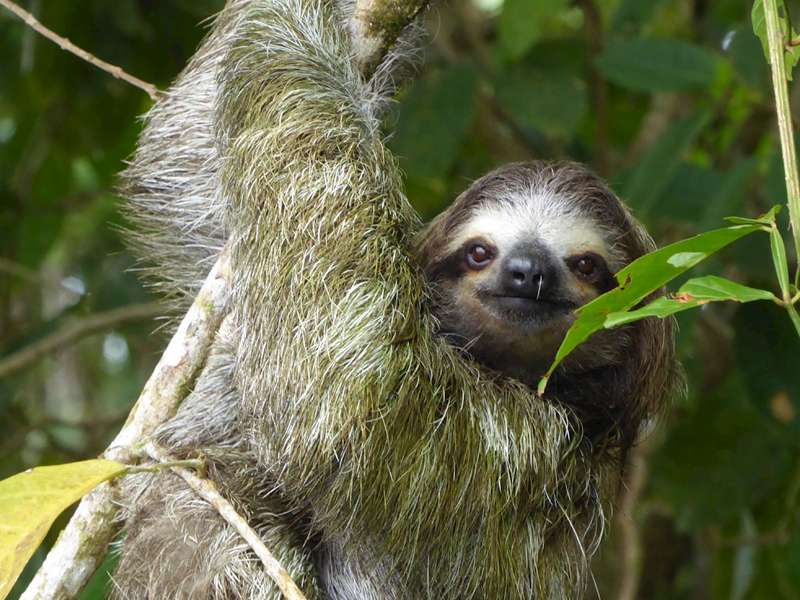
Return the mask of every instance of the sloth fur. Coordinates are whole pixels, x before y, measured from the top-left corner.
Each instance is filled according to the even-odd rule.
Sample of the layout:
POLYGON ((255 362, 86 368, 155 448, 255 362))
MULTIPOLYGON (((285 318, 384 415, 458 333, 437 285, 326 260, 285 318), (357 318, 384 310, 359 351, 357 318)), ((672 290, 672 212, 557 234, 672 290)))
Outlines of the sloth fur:
MULTIPOLYGON (((552 600, 581 597, 612 498, 611 476, 618 465, 610 446, 628 447, 637 428, 661 406, 673 366, 669 323, 648 320, 591 339, 592 348, 566 364, 552 384, 553 398, 545 398, 498 366, 477 363, 448 334, 448 309, 442 300, 458 275, 435 267, 453 251, 447 244, 480 206, 545 191, 602 233, 595 245, 616 269, 650 249, 653 244, 609 190, 582 166, 538 163, 508 167, 482 178, 420 236, 418 218, 403 196, 399 171, 382 138, 379 121, 412 42, 410 33, 368 83, 356 70, 343 20, 352 6, 321 0, 232 0, 172 91, 153 109, 125 181, 130 213, 141 228, 134 241, 172 296, 191 295, 226 239, 230 239, 232 255, 230 311, 198 383, 156 439, 175 457, 206 456, 211 477, 281 561, 309 599, 349 600, 534 598, 552 600)), ((280 599, 280 594, 243 541, 176 476, 165 472, 127 478, 126 533, 114 582, 118 599, 280 599)))

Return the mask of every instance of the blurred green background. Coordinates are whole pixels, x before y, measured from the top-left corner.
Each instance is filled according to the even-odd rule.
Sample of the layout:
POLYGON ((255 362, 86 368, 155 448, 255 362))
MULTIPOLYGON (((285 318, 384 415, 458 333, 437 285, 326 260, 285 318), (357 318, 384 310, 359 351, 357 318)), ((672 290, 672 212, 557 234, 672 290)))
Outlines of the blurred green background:
MULTIPOLYGON (((755 216, 786 200, 767 62, 750 24, 750 2, 719 0, 454 0, 431 11, 426 65, 413 85, 406 88, 386 127, 406 175, 408 195, 425 219, 434 215, 477 177, 499 164, 524 159, 566 157, 588 163, 606 178, 662 245, 721 225, 727 215, 755 216)), ((664 420, 633 453, 609 535, 596 560, 594 596, 608 599, 800 599, 800 534, 797 530, 800 483, 800 344, 784 310, 765 302, 744 305, 718 304, 680 315, 679 352, 689 381, 688 395, 676 399, 664 420)), ((0 373, 11 355, 109 311, 156 301, 131 271, 134 261, 121 242, 114 179, 133 150, 148 96, 58 48, 0 8, 0 373)), ((121 425, 167 341, 151 317, 159 307, 125 315, 0 378, 0 479, 34 465, 74 461, 100 453, 121 425)), ((87 0, 80 2, 26 0, 21 4, 49 27, 100 58, 164 89, 183 67, 206 31, 201 23, 221 7, 222 0, 87 0)), ((777 292, 767 235, 752 235, 690 272, 693 276, 712 273, 777 292)), ((109 578, 101 572, 82 597, 103 598, 109 578)), ((800 90, 789 87, 796 114, 800 114, 800 90)), ((32 574, 28 568, 10 597, 15 598, 32 574)))

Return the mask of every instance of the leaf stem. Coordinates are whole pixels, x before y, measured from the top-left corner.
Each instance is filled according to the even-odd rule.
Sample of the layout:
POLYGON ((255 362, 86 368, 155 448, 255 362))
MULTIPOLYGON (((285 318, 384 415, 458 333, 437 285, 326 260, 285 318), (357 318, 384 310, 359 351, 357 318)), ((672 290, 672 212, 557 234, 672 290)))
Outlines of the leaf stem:
POLYGON ((770 59, 777 114, 787 190, 788 205, 796 255, 800 260, 800 184, 791 115, 785 71, 785 37, 780 27, 777 0, 764 0, 763 4, 766 17, 770 59))
POLYGON ((800 317, 794 304, 789 304, 785 306, 794 325, 799 336, 800 336, 800 317))

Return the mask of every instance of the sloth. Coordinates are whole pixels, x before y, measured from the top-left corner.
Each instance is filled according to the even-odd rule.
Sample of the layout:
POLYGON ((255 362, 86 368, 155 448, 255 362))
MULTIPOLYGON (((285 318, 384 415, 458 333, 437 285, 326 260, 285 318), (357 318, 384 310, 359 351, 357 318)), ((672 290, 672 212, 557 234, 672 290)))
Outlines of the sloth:
MULTIPOLYGON (((123 181, 129 216, 138 226, 133 246, 170 295, 190 297, 226 241, 231 253, 229 312, 194 388, 154 439, 175 458, 205 456, 210 477, 248 521, 311 600, 351 600, 532 598, 550 600, 581 597, 613 498, 613 478, 642 425, 656 415, 669 392, 674 366, 671 323, 651 318, 594 335, 555 371, 544 398, 534 388, 575 317, 574 310, 614 285, 617 271, 654 247, 651 240, 609 188, 586 168, 574 163, 531 162, 501 167, 476 182, 425 229, 402 192, 402 176, 381 135, 381 119, 414 36, 405 34, 376 74, 366 79, 356 67, 346 22, 353 3, 346 0, 231 0, 208 38, 172 89, 153 109, 123 181)), ((133 475, 125 481, 125 535, 114 580, 116 599, 277 600, 281 595, 240 538, 173 473, 133 475)))
MULTIPOLYGON (((646 232, 608 186, 585 166, 568 161, 507 164, 479 179, 418 235, 415 253, 432 293, 427 308, 439 321, 439 333, 478 362, 534 388, 548 369, 569 328, 576 320, 575 310, 619 285, 614 273, 656 247, 646 232)), ((575 351, 557 369, 549 386, 560 402, 571 404, 581 415, 592 436, 617 428, 617 442, 627 448, 639 432, 637 414, 643 408, 635 399, 648 397, 638 375, 647 370, 650 353, 662 358, 670 356, 671 322, 648 321, 638 327, 597 333, 575 351)))
POLYGON ((574 319, 576 309, 618 285, 613 273, 625 265, 625 257, 616 242, 632 224, 629 218, 617 223, 625 215, 617 198, 587 169, 575 163, 533 163, 512 164, 490 173, 470 187, 455 203, 424 230, 417 253, 422 269, 435 294, 430 308, 440 321, 442 334, 480 361, 532 386, 549 366, 574 319), (609 223, 598 220, 601 214, 609 223))

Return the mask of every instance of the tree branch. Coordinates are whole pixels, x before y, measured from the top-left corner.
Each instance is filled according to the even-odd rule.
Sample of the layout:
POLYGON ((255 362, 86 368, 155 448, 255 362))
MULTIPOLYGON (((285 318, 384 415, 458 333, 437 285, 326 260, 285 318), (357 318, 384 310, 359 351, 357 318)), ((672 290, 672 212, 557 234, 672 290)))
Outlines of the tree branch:
MULTIPOLYGON (((185 467, 171 465, 170 469, 178 475, 201 497, 214 507, 226 522, 233 526, 259 558, 264 566, 267 574, 272 578, 287 600, 306 600, 304 595, 288 573, 281 565, 242 516, 237 513, 235 509, 218 491, 212 481, 205 477, 201 477, 185 467)), ((147 443, 144 449, 145 453, 154 460, 160 463, 168 463, 173 462, 163 449, 152 443, 147 443)))
POLYGON ((358 0, 350 23, 350 27, 358 67, 364 76, 368 78, 373 74, 404 29, 427 6, 428 0, 358 0))
POLYGON ((163 305, 155 304, 131 305, 105 312, 92 315, 67 325, 58 331, 0 360, 0 378, 7 377, 33 364, 41 358, 58 350, 79 339, 100 331, 106 330, 120 324, 151 319, 165 315, 166 309, 163 305))
MULTIPOLYGON (((134 463, 133 449, 174 414, 203 365, 215 334, 223 320, 228 292, 227 276, 228 272, 227 252, 223 251, 146 385, 123 428, 102 457, 128 464, 134 463)), ((103 561, 109 545, 121 527, 116 518, 119 508, 118 482, 112 480, 101 485, 82 500, 75 514, 20 600, 48 599, 69 600, 76 598, 103 561)))
MULTIPOLYGON (((766 20, 772 78, 780 136, 790 218, 797 260, 800 261, 800 183, 791 114, 785 70, 785 37, 780 23, 776 0, 765 0, 763 4, 766 20)), ((797 282, 800 269, 794 277, 797 282)), ((790 305, 789 312, 796 314, 790 305)), ((789 299, 784 296, 784 302, 789 299)))
POLYGON ((613 520, 619 534, 620 564, 618 568, 619 580, 617 595, 617 600, 634 600, 638 597, 643 559, 643 552, 640 528, 635 518, 635 512, 649 475, 650 462, 653 452, 653 440, 651 436, 643 441, 631 451, 626 474, 617 502, 617 510, 613 520))
POLYGON ((58 35, 43 25, 31 14, 9 0, 0 0, 0 6, 4 7, 22 19, 31 28, 43 36, 59 45, 63 49, 81 58, 117 78, 125 81, 146 92, 154 102, 158 99, 158 90, 155 86, 128 74, 120 68, 103 61, 73 44, 68 39, 58 35))
MULTIPOLYGON (((158 364, 122 430, 102 457, 128 464, 134 463, 134 450, 172 416, 201 371, 216 334, 225 317, 228 292, 229 259, 226 247, 215 264, 205 283, 158 364)), ((111 481, 101 485, 82 500, 75 514, 20 600, 74 600, 102 562, 109 546, 120 526, 116 521, 120 499, 117 482, 111 481)), ((370 77, 403 30, 427 4, 427 0, 359 0, 350 24, 359 67, 366 78, 370 77)), ((6 0, 0 0, 0 4, 22 16, 23 11, 6 0)))
POLYGON ((588 75, 596 116, 596 136, 594 168, 600 176, 605 178, 609 176, 611 171, 611 160, 609 144, 609 112, 608 85, 605 79, 595 65, 595 58, 603 52, 604 37, 602 17, 595 0, 575 0, 575 4, 581 9, 584 15, 584 25, 590 56, 588 63, 588 75))

